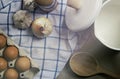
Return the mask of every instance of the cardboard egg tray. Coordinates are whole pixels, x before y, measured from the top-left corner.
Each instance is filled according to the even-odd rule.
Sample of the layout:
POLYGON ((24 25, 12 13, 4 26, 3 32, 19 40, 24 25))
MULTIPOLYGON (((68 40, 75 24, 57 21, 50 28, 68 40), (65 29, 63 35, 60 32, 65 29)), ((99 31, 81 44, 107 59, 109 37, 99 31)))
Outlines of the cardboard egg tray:
POLYGON ((33 79, 33 78, 39 71, 39 65, 38 65, 28 56, 29 52, 27 52, 19 48, 20 47, 13 42, 15 41, 13 41, 1 30, 0 29, 0 34, 4 35, 7 39, 7 44, 4 48, 0 49, 0 57, 5 59, 7 62, 7 68, 1 71, 0 72, 0 79, 5 79, 5 72, 8 71, 6 70, 11 68, 14 69, 18 72, 19 77, 17 78, 19 79, 33 79), (15 46, 18 48, 19 54, 17 58, 13 60, 10 61, 6 59, 5 58, 3 55, 4 52, 6 47, 10 46, 12 46, 10 45, 15 46), (19 57, 26 57, 30 59, 30 66, 29 70, 27 70, 23 72, 19 72, 16 67, 16 64, 15 64, 17 60, 19 57))

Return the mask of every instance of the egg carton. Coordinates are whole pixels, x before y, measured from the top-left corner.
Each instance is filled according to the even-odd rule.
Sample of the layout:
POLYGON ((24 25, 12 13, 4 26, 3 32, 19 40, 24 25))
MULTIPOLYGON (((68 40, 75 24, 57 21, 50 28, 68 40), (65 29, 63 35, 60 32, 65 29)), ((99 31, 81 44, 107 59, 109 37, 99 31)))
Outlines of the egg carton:
POLYGON ((13 40, 11 39, 0 29, 0 34, 4 35, 7 39, 7 44, 4 48, 0 49, 0 57, 5 59, 7 61, 7 68, 5 70, 1 71, 0 72, 0 79, 6 79, 5 76, 5 72, 9 69, 15 69, 17 71, 18 75, 18 79, 33 79, 34 76, 38 73, 40 69, 39 70, 39 65, 35 63, 33 59, 30 57, 29 56, 29 52, 26 51, 21 49, 20 48, 19 46, 15 44, 13 40), (27 57, 30 61, 30 66, 29 70, 27 70, 23 72, 18 71, 16 67, 16 61, 19 60, 17 59, 21 57, 27 57), (3 54, 5 50, 8 46, 13 46, 17 47, 17 48, 19 52, 18 55, 19 53, 18 57, 13 60, 11 60, 11 61, 6 59, 7 58, 3 56, 3 54))

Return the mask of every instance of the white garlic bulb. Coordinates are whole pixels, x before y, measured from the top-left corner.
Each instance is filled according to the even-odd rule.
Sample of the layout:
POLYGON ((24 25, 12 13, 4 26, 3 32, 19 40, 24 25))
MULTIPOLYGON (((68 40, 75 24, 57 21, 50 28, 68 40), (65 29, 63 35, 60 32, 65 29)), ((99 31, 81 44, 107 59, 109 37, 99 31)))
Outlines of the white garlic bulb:
POLYGON ((51 34, 53 27, 53 26, 49 19, 48 19, 44 17, 40 18, 39 18, 33 21, 32 26, 32 30, 34 35, 39 38, 43 38, 49 36, 47 35, 51 34))
POLYGON ((13 16, 13 20, 15 27, 21 29, 25 29, 29 27, 30 27, 30 26, 32 22, 32 18, 28 12, 24 10, 20 10, 16 12, 13 16))
POLYGON ((35 4, 34 0, 23 0, 23 9, 31 11, 34 11, 35 7, 36 7, 35 4))

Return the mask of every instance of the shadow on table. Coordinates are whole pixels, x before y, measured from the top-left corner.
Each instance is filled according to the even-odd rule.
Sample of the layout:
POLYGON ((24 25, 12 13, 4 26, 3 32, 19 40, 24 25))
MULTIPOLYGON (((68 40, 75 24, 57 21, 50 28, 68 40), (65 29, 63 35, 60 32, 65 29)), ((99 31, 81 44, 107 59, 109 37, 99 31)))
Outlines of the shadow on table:
POLYGON ((72 71, 68 63, 70 61, 68 61, 64 68, 61 72, 57 78, 58 79, 116 79, 114 78, 113 78, 107 75, 103 74, 98 74, 93 76, 87 77, 81 77, 72 72, 72 71))

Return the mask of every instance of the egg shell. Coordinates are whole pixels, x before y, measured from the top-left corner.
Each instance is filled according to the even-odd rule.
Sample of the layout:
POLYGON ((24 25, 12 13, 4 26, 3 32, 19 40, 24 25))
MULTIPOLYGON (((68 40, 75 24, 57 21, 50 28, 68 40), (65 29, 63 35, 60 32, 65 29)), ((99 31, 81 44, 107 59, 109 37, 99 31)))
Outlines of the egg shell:
POLYGON ((4 58, 0 57, 0 72, 6 69, 7 67, 7 62, 4 58))
POLYGON ((0 49, 4 48, 7 44, 5 43, 7 43, 7 39, 4 35, 0 34, 0 49))
POLYGON ((4 58, 5 58, 9 61, 13 60, 17 58, 19 54, 18 48, 15 46, 10 45, 6 48, 5 49, 3 54, 4 58))
POLYGON ((24 56, 19 58, 18 58, 16 62, 16 68, 19 72, 23 72, 29 70, 31 66, 31 63, 29 58, 24 56))
POLYGON ((18 79, 19 75, 18 77, 18 72, 14 69, 7 69, 5 73, 5 79, 18 79))

